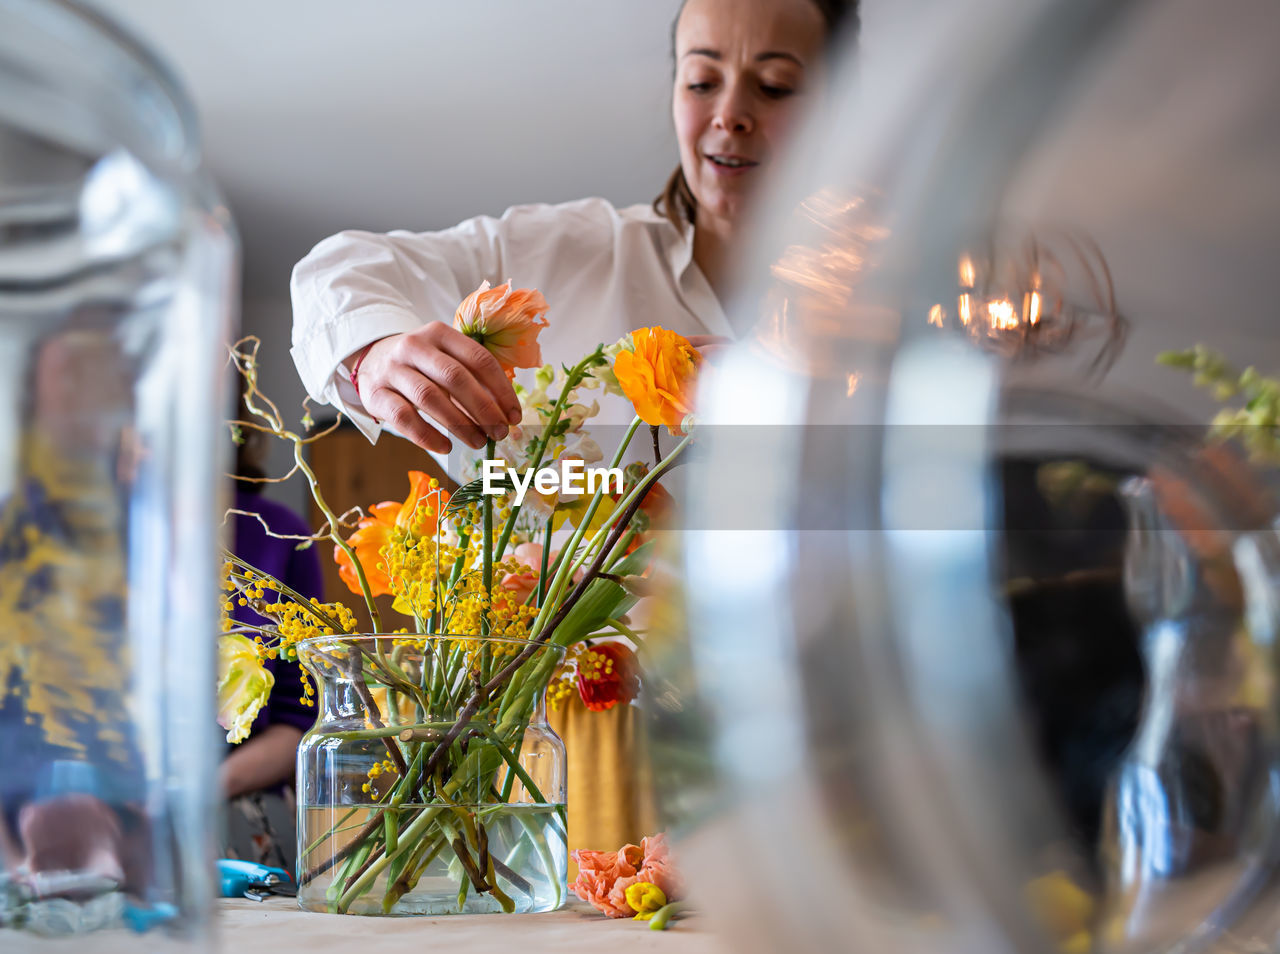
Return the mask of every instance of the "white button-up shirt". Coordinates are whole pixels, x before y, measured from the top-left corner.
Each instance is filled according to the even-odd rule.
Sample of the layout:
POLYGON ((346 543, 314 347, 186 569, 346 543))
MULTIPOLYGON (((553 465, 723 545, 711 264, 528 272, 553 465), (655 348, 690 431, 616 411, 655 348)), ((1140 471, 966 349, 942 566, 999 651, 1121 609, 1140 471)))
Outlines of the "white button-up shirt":
POLYGON ((544 363, 573 364, 601 343, 609 344, 636 328, 658 325, 683 334, 730 334, 730 327, 710 285, 692 259, 693 226, 678 229, 646 204, 618 209, 603 199, 591 198, 558 205, 529 205, 510 208, 501 218, 481 216, 436 233, 344 231, 321 242, 294 268, 291 284, 294 318, 292 355, 310 397, 339 408, 373 441, 381 427, 362 407, 341 362, 365 345, 387 335, 414 330, 430 320, 451 321, 460 301, 487 279, 494 286, 511 278, 514 287, 537 287, 548 301, 548 326, 540 335, 544 363))

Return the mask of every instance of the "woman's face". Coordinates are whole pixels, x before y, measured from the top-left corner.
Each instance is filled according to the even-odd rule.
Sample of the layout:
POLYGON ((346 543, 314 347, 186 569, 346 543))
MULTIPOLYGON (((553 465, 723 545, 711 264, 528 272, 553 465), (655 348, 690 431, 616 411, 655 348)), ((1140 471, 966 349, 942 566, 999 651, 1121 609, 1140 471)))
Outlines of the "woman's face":
POLYGON ((823 17, 812 0, 688 0, 676 26, 676 79, 673 98, 673 112, 683 171, 698 205, 698 225, 734 227, 746 199, 768 167, 783 140, 796 107, 817 75, 825 34, 823 17))

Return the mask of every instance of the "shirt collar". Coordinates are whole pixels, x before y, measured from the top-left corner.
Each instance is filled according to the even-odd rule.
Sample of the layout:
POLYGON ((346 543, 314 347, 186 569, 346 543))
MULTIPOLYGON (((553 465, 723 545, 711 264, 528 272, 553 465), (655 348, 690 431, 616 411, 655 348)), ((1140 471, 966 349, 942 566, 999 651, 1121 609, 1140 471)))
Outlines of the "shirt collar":
POLYGON ((673 226, 672 231, 674 236, 667 248, 667 257, 673 274, 678 282, 684 278, 685 273, 693 263, 694 225, 686 219, 682 218, 679 226, 673 226))
POLYGON ((734 333, 720 302, 706 277, 693 261, 694 224, 684 219, 679 226, 671 225, 670 220, 666 220, 671 227, 667 232, 669 240, 666 250, 666 257, 679 292, 686 305, 702 322, 708 333, 732 337, 734 333))

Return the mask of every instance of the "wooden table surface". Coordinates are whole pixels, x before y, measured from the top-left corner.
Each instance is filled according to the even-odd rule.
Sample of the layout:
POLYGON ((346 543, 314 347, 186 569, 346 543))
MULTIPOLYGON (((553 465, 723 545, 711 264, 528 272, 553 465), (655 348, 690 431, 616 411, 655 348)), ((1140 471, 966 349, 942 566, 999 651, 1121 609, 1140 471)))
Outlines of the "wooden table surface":
MULTIPOLYGON (((561 911, 544 914, 386 918, 328 915, 300 911, 292 899, 274 898, 260 903, 242 899, 219 900, 215 949, 229 954, 329 954, 421 954, 428 951, 455 951, 461 954, 554 954, 598 954, 602 951, 659 952, 666 954, 730 954, 696 916, 678 920, 666 931, 650 931, 647 922, 607 918, 575 898, 561 911)), ((6 954, 133 954, 192 949, 167 943, 158 936, 111 931, 76 937, 45 938, 0 929, 0 950, 6 954)))

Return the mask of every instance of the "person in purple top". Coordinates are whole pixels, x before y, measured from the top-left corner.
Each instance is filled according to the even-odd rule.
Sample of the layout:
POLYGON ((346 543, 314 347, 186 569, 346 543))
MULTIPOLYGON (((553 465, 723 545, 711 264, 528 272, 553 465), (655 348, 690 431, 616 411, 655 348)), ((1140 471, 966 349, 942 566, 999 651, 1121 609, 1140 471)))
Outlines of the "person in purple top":
MULTIPOLYGON (((256 790, 275 787, 293 780, 296 748, 303 734, 315 721, 315 709, 302 705, 303 685, 299 664, 272 658, 265 663, 276 679, 270 697, 259 713, 245 742, 229 746, 221 767, 221 778, 225 795, 231 798, 256 790)), ((296 550, 297 541, 273 537, 256 517, 240 513, 233 514, 233 552, 253 566, 283 582, 304 596, 323 598, 321 569, 315 547, 296 550)), ((310 527, 291 509, 242 488, 254 485, 243 485, 236 491, 234 509, 259 515, 275 535, 310 535, 310 527)), ((248 607, 236 606, 233 615, 237 622, 260 626, 269 622, 248 607)))
MULTIPOLYGON (((276 679, 267 703, 259 712, 245 741, 228 746, 220 770, 221 789, 230 803, 222 854, 292 870, 295 853, 293 788, 297 747, 305 731, 315 722, 315 709, 302 705, 303 685, 300 664, 272 658, 265 663, 276 679)), ((298 550, 298 540, 280 537, 310 536, 311 528, 290 508, 260 496, 261 483, 237 480, 232 518, 232 551, 257 569, 278 579, 303 596, 323 598, 323 581, 316 547, 298 550)), ((251 438, 237 449, 237 475, 255 479, 263 475, 256 462, 256 442, 251 438)), ((235 606, 232 616, 239 623, 262 625, 269 622, 247 607, 235 606)))

